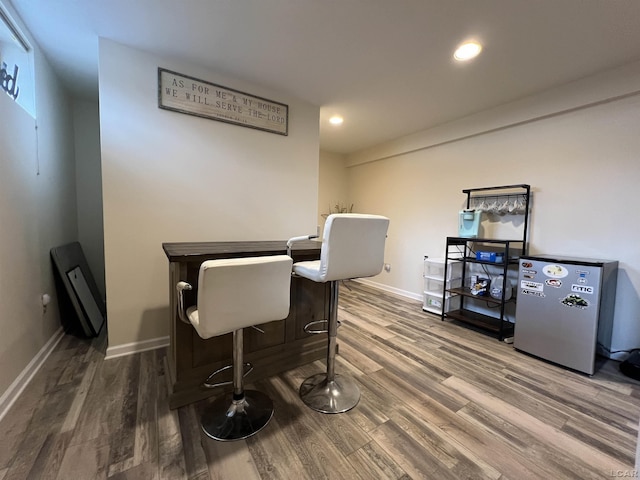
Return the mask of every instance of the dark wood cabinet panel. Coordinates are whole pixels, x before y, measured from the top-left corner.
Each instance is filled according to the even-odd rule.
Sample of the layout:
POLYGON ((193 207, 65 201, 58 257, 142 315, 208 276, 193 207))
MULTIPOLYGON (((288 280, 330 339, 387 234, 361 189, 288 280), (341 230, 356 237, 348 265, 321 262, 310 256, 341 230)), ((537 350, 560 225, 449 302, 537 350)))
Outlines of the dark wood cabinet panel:
POLYGON ((226 361, 232 357, 232 334, 228 334, 204 340, 200 338, 193 329, 191 337, 192 353, 192 368, 205 367, 211 364, 226 361))
MULTIPOLYGON (((185 305, 196 304, 198 272, 202 262, 209 259, 264 255, 286 254, 286 241, 276 242, 222 242, 162 244, 169 262, 170 318, 170 346, 168 358, 170 381, 170 407, 175 408, 212 395, 219 395, 223 389, 206 389, 201 385, 210 373, 232 362, 232 333, 204 340, 200 338, 192 327, 180 321, 178 317, 175 285, 179 281, 187 281, 195 288, 185 296, 185 305)), ((306 334, 303 327, 310 321, 326 320, 328 315, 329 285, 316 283, 303 278, 293 277, 291 287, 291 306, 289 316, 284 320, 269 322, 258 326, 264 333, 251 328, 244 329, 244 349, 245 361, 253 364, 254 370, 246 379, 247 383, 323 358, 326 354, 326 336, 306 334)), ((296 245, 292 253, 294 261, 312 260, 320 257, 320 243, 309 241, 296 245)))
POLYGON ((295 338, 299 339, 308 338, 311 334, 304 332, 304 326, 311 321, 328 320, 328 311, 329 291, 328 284, 314 282, 307 279, 298 278, 294 288, 296 296, 295 302, 297 311, 294 321, 295 327, 295 338))

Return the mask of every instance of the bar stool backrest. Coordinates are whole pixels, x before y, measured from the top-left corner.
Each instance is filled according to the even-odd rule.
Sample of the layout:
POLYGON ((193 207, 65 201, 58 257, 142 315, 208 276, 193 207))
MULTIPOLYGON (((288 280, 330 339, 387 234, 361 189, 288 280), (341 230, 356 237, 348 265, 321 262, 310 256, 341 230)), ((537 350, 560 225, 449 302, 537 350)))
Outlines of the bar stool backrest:
POLYGON ((203 261, 199 271, 197 308, 187 312, 190 320, 200 337, 207 338, 224 334, 247 327, 286 318, 290 308, 290 290, 292 259, 286 255, 236 258, 203 261))
POLYGON ((323 282, 373 276, 379 274, 383 268, 385 243, 389 224, 389 219, 383 216, 366 214, 333 214, 328 216, 324 229, 321 251, 320 266, 320 275, 323 282))

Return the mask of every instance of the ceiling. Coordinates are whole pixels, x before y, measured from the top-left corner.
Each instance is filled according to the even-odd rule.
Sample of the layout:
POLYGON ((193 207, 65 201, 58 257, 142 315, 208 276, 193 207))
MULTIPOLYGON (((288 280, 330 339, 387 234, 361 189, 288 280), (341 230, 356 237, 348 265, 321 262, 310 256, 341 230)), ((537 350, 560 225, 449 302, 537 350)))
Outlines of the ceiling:
POLYGON ((163 56, 177 56, 215 71, 273 89, 320 106, 320 148, 337 153, 349 153, 481 111, 594 73, 640 59, 640 0, 130 0, 10 0, 64 83, 74 96, 97 99, 98 36, 163 56), (453 62, 452 52, 459 43, 472 37, 485 45, 481 55, 467 64, 453 62), (328 124, 328 118, 336 112, 346 119, 340 128, 328 124))

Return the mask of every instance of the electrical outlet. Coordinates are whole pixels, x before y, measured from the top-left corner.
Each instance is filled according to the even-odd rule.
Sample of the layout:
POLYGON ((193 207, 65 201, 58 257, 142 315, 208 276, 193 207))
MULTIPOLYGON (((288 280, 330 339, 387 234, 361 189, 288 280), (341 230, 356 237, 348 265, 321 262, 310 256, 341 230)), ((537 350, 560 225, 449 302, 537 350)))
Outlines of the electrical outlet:
POLYGON ((42 310, 43 314, 46 314, 47 310, 47 307, 51 300, 51 298, 49 294, 46 293, 41 295, 42 310))

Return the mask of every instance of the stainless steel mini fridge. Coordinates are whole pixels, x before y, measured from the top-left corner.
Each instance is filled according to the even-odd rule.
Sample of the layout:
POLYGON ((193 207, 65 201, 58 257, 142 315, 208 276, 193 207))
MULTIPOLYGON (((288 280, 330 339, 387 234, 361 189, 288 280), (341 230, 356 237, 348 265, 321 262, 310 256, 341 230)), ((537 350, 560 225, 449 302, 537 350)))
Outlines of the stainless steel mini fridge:
POLYGON ((605 351, 610 350, 613 320, 618 261, 575 258, 551 255, 520 256, 519 268, 514 339, 514 348, 589 375, 594 374, 596 350, 598 345, 605 351))

